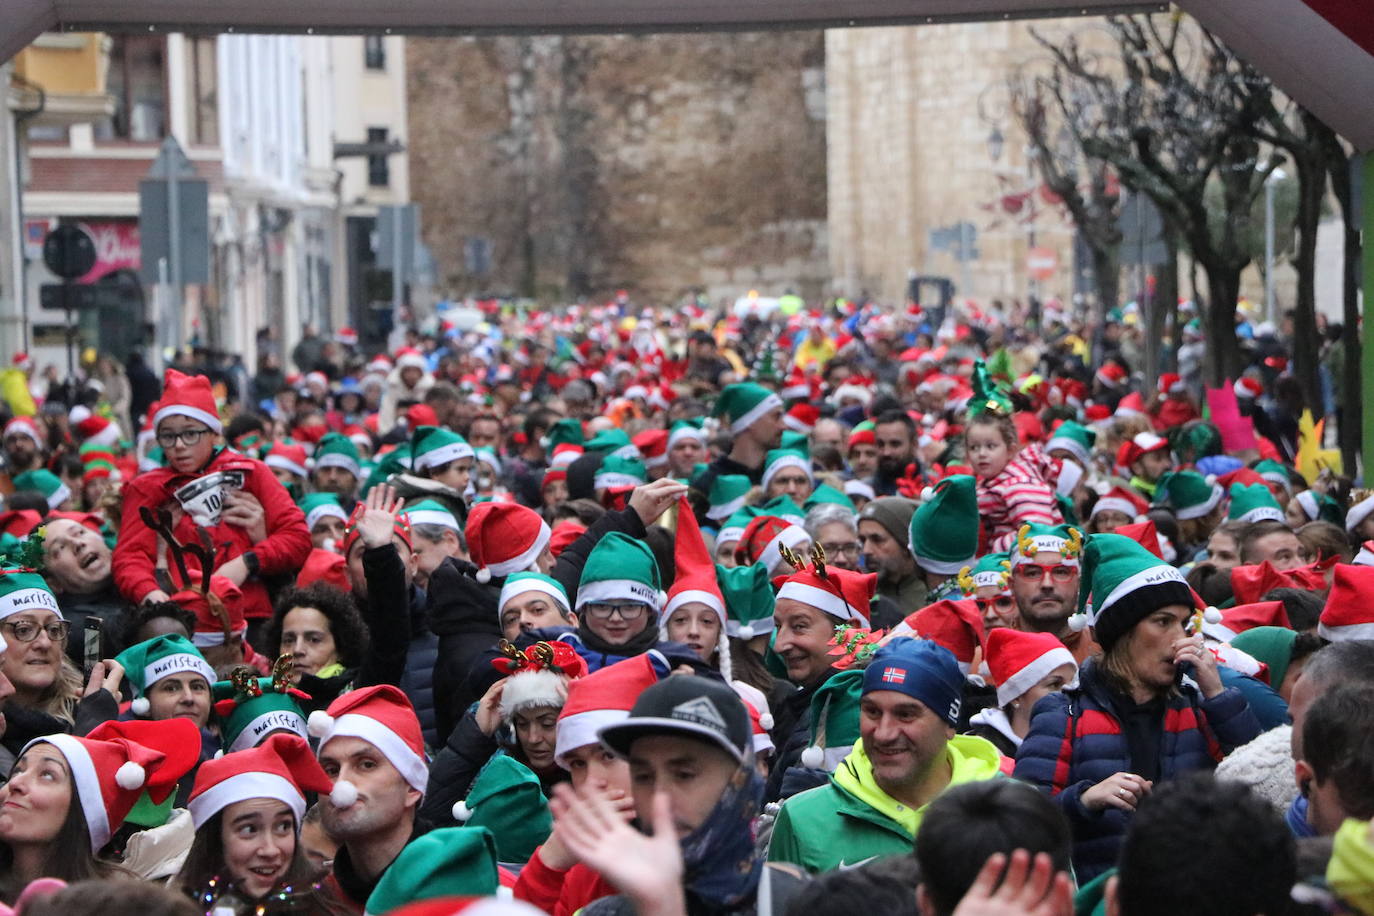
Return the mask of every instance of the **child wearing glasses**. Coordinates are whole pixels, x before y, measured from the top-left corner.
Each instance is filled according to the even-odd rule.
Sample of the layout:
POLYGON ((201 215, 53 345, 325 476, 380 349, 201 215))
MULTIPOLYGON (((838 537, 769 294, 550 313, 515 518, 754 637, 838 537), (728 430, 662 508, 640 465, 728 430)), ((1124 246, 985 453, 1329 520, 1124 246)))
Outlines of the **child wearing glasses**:
POLYGON ((241 588, 248 623, 270 619, 273 609, 262 577, 300 569, 313 546, 303 515, 267 464, 225 448, 222 437, 223 429, 208 379, 169 370, 154 421, 155 437, 165 456, 165 466, 139 475, 125 485, 121 529, 114 555, 115 582, 124 597, 134 603, 168 600, 169 593, 192 583, 168 582, 158 578, 159 535, 142 519, 142 510, 170 510, 173 535, 182 544, 200 544, 202 531, 208 534, 214 553, 215 574, 227 578, 241 588))

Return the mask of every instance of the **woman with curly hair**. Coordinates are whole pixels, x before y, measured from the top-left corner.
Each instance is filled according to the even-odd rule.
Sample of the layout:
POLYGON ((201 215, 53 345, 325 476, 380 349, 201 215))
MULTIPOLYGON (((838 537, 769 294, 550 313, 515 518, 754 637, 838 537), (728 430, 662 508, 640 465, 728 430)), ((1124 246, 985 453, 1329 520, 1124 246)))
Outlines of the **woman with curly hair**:
POLYGON ((265 631, 265 653, 273 659, 284 653, 292 656, 292 680, 295 686, 312 698, 301 703, 305 713, 326 708, 337 696, 352 689, 386 682, 370 662, 368 652, 369 632, 352 599, 334 587, 316 582, 308 587, 289 589, 278 598, 274 614, 265 631))

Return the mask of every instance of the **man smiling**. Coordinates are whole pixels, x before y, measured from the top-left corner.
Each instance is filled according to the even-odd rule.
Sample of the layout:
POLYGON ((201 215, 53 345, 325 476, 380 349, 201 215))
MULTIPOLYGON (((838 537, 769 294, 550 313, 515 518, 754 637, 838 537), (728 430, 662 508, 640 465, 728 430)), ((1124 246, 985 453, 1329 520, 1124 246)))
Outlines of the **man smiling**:
POLYGON ((964 678, 952 653, 931 641, 898 637, 877 652, 863 674, 860 702, 860 742, 833 773, 828 784, 788 798, 779 812, 768 853, 769 861, 791 862, 813 873, 851 866, 876 857, 909 853, 927 805, 949 786, 996 777, 1001 756, 992 744, 978 737, 953 734, 961 706, 964 678))

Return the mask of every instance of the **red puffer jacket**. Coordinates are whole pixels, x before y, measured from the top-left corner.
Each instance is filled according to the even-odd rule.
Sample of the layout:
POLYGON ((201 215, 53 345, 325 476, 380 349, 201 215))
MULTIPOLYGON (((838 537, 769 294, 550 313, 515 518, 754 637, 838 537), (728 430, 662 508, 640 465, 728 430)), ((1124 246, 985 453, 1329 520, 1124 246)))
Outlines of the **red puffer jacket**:
MULTIPOLYGON (((244 489, 256 497, 263 506, 267 538, 253 545, 245 528, 222 522, 206 529, 216 549, 216 568, 252 549, 258 558, 260 575, 270 575, 300 569, 313 546, 302 512, 266 464, 224 448, 197 474, 182 474, 165 467, 142 474, 129 481, 123 489, 122 525, 113 558, 113 572, 116 585, 127 600, 138 604, 149 593, 161 587, 154 574, 161 549, 157 533, 143 524, 139 508, 147 506, 152 512, 165 505, 173 510, 175 536, 181 543, 199 543, 198 527, 189 515, 182 511, 173 493, 197 477, 221 470, 241 470, 244 474, 244 489)), ((245 614, 249 619, 270 617, 273 611, 265 585, 255 577, 242 584, 245 614)))

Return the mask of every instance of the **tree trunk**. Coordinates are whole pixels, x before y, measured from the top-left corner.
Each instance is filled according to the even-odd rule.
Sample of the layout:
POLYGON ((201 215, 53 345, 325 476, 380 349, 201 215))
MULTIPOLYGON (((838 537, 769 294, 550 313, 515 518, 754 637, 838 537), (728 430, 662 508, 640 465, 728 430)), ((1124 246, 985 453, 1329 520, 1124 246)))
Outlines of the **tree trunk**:
POLYGON ((1342 344, 1344 355, 1341 377, 1332 380, 1337 393, 1338 435, 1343 467, 1348 475, 1354 476, 1361 440, 1361 361, 1359 301, 1362 253, 1360 228, 1355 219, 1350 163, 1340 142, 1332 132, 1327 136, 1324 149, 1333 192, 1341 212, 1344 234, 1342 283, 1343 291, 1343 329, 1342 344))
POLYGON ((1208 281, 1208 303, 1204 318, 1208 345, 1206 350, 1204 364, 1204 380, 1209 387, 1219 388, 1237 378, 1241 370, 1240 351, 1235 329, 1235 305, 1239 296, 1241 270, 1224 265, 1203 263, 1208 281))
POLYGON ((1293 344, 1294 374, 1302 390, 1304 401, 1316 418, 1324 414, 1319 373, 1319 354, 1321 347, 1316 325, 1315 286, 1316 245, 1322 198, 1326 188, 1326 174, 1316 157, 1295 157, 1299 186, 1299 202, 1296 226, 1298 237, 1295 265, 1298 275, 1297 299, 1294 315, 1294 339, 1293 344))
POLYGON ((1177 348, 1180 342, 1180 330, 1176 325, 1178 293, 1178 243, 1176 230, 1166 221, 1163 227, 1162 235, 1165 247, 1165 260, 1155 268, 1156 284, 1152 300, 1151 333, 1155 340, 1156 356, 1150 372, 1177 372, 1177 348), (1167 336, 1173 345, 1165 349, 1164 343, 1167 336))

